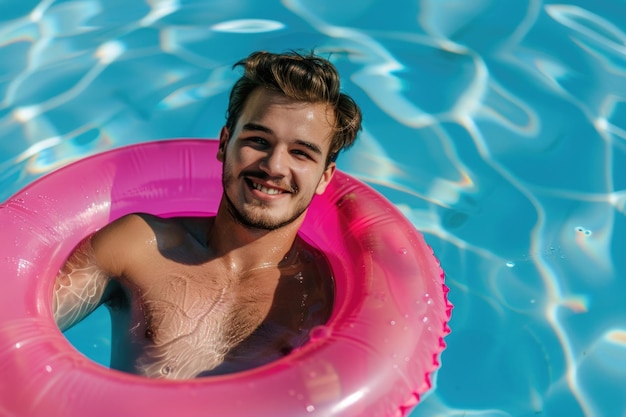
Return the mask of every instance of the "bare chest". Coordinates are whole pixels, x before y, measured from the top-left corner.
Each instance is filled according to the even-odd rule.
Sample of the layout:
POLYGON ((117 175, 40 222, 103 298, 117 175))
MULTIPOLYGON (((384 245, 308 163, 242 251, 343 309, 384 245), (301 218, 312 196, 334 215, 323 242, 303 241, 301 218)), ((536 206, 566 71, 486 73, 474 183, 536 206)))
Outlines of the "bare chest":
POLYGON ((166 278, 166 283, 158 287, 142 292, 140 300, 146 323, 146 337, 156 346, 170 345, 178 340, 191 339, 197 345, 219 345, 231 341, 235 341, 258 326, 271 307, 273 288, 257 286, 256 291, 210 278, 202 279, 192 275, 173 275, 166 278))
POLYGON ((172 271, 160 278, 158 284, 135 292, 133 304, 141 311, 142 323, 131 330, 133 343, 141 347, 133 364, 134 372, 153 377, 182 379, 215 373, 224 373, 256 366, 284 355, 297 345, 302 344, 307 332, 305 321, 308 295, 297 277, 281 277, 277 271, 270 275, 258 274, 234 285, 231 280, 190 272, 172 271))

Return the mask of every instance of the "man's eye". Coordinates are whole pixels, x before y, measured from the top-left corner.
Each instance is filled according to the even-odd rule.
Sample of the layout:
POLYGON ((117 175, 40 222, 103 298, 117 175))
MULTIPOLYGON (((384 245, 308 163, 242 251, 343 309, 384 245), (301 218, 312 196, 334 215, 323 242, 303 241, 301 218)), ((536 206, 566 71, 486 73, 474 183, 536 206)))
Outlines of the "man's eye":
POLYGON ((292 153, 300 157, 302 157, 308 159, 313 159, 309 153, 305 151, 299 150, 295 149, 297 150, 293 150, 292 153))
POLYGON ((247 139, 247 141, 253 144, 263 146, 267 145, 267 141, 263 138, 259 137, 251 137, 247 139))

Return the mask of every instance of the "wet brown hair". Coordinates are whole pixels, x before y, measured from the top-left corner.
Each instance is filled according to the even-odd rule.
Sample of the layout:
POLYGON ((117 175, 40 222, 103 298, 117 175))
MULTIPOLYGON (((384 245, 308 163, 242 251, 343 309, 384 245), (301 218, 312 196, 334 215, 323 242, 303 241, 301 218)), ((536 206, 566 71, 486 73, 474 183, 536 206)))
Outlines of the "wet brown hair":
POLYGON ((328 163, 335 160, 340 151, 349 147, 353 144, 360 129, 362 117, 360 109, 351 97, 340 92, 340 78, 337 70, 333 64, 326 59, 310 53, 305 55, 294 51, 278 54, 260 51, 253 53, 236 63, 232 68, 243 67, 244 73, 232 88, 226 116, 226 126, 232 133, 248 98, 257 87, 263 87, 277 91, 294 100, 311 103, 321 103, 329 105, 333 111, 335 119, 334 124, 334 132, 331 142, 328 163))

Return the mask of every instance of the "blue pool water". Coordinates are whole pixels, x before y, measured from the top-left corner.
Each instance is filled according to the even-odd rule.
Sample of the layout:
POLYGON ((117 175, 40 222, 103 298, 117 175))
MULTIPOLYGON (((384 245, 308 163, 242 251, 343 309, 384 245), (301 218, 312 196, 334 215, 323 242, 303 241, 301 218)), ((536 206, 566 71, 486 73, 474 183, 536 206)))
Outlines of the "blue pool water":
MULTIPOLYGON (((229 66, 254 50, 314 49, 330 56, 342 74, 345 88, 364 109, 364 131, 355 147, 340 158, 339 167, 380 189, 425 234, 446 271, 451 300, 455 307, 436 386, 410 416, 626 416, 626 279, 626 85, 626 3, 622 0, 585 0, 556 3, 530 0, 313 1, 193 0, 148 0, 0 1, 0 201, 47 172, 82 157, 119 146, 169 137, 215 137, 223 123, 228 90, 238 75, 229 66)), ((108 337, 76 328, 67 337, 97 361, 107 362, 108 337)), ((87 324, 97 327, 108 318, 100 311, 87 324)))

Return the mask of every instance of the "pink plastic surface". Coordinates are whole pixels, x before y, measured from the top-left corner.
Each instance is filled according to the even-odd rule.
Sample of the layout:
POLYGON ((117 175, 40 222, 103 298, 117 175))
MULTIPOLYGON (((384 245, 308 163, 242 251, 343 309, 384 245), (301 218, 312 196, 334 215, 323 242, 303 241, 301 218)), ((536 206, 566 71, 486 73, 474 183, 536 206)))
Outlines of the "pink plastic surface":
POLYGON ((441 268, 423 238, 392 204, 366 185, 339 171, 324 195, 315 198, 300 233, 327 254, 335 275, 336 296, 333 314, 327 325, 312 330, 311 342, 284 358, 253 370, 225 376, 176 381, 149 379, 108 369, 89 360, 71 346, 55 324, 51 311, 53 277, 80 239, 125 214, 138 211, 164 215, 215 213, 221 194, 221 168, 215 158, 218 142, 210 140, 170 140, 126 147, 84 159, 41 178, 0 206, 0 415, 5 416, 208 416, 360 416, 404 416, 430 386, 430 375, 437 367, 451 310, 441 268))

